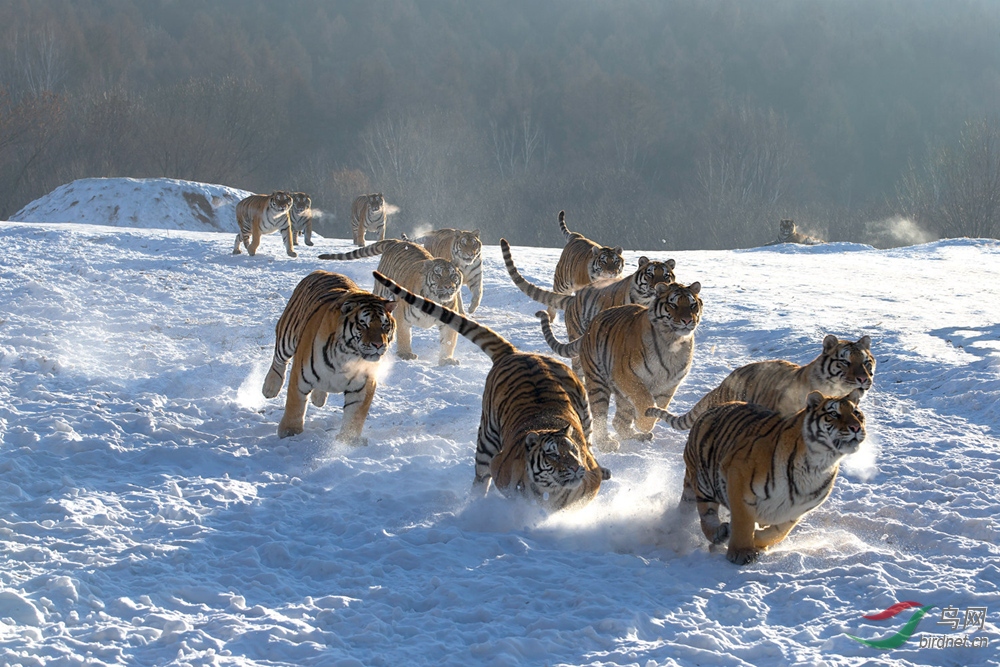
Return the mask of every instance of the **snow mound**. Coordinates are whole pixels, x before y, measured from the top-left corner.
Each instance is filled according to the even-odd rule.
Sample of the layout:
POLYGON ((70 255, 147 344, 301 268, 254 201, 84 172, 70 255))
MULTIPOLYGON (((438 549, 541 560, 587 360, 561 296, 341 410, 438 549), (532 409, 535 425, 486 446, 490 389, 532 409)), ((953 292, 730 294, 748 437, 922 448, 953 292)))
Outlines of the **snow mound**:
POLYGON ((235 231, 235 204, 252 193, 226 186, 164 178, 139 179, 131 178, 87 178, 73 181, 32 202, 16 213, 11 219, 23 222, 68 222, 125 227, 175 229, 206 232, 235 231))

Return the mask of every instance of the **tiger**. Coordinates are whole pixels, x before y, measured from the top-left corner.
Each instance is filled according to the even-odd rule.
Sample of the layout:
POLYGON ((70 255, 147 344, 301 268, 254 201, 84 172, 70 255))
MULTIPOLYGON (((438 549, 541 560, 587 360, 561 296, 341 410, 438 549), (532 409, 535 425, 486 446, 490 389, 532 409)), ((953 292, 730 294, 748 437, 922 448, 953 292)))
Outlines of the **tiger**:
POLYGON ((304 233, 304 243, 308 246, 313 246, 312 237, 312 220, 311 199, 308 194, 301 192, 292 193, 292 205, 289 215, 293 233, 292 239, 294 244, 298 244, 298 237, 300 233, 304 233))
POLYGON ((824 337, 821 353, 809 363, 801 366, 785 360, 771 360, 752 363, 736 369, 715 388, 698 401, 693 408, 683 415, 674 415, 660 408, 648 408, 646 415, 660 419, 668 426, 677 430, 689 430, 699 416, 711 408, 728 401, 743 401, 755 403, 786 416, 794 414, 802 408, 809 393, 817 390, 827 395, 843 395, 855 389, 865 392, 872 387, 876 362, 871 350, 871 338, 866 335, 854 342, 839 339, 830 333, 824 337))
POLYGON ((788 417, 757 404, 735 401, 714 407, 699 418, 688 435, 683 456, 685 463, 682 502, 697 502, 701 531, 714 547, 728 541, 727 559, 738 565, 754 562, 764 550, 783 540, 804 515, 824 502, 832 490, 842 458, 858 450, 866 435, 864 414, 857 408, 862 392, 856 389, 844 396, 829 397, 819 392, 809 392, 803 408, 788 417), (730 509, 730 522, 720 522, 718 511, 720 503, 730 509))
POLYGON ((675 282, 656 284, 656 298, 648 308, 635 304, 619 306, 602 311, 591 322, 585 334, 569 344, 559 344, 552 332, 547 311, 537 311, 545 339, 556 354, 569 357, 578 356, 586 382, 589 404, 595 424, 594 444, 603 451, 616 451, 621 445, 608 433, 607 420, 611 394, 617 399, 613 427, 622 439, 651 440, 655 418, 646 417, 646 409, 653 406, 667 406, 679 385, 690 371, 694 350, 694 334, 702 315, 701 285, 698 281, 686 286, 675 282))
POLYGON ((473 314, 481 303, 482 295, 482 246, 479 229, 468 231, 445 228, 432 231, 412 241, 424 245, 433 256, 449 260, 455 264, 463 274, 463 280, 470 290, 471 300, 468 313, 473 314))
POLYGON ((611 472, 598 464, 590 450, 591 416, 583 386, 571 369, 555 358, 520 351, 496 332, 452 310, 418 296, 376 271, 375 280, 412 307, 438 319, 479 346, 492 359, 492 367, 486 376, 476 448, 473 492, 486 496, 492 483, 506 497, 520 496, 534 501, 551 512, 588 503, 598 494, 601 483, 611 478, 611 472))
POLYGON ((357 196, 352 205, 352 223, 353 239, 355 244, 362 247, 366 245, 365 234, 369 232, 377 233, 380 241, 385 239, 387 217, 382 192, 357 196))
MULTIPOLYGON (((382 255, 377 270, 427 298, 457 310, 461 304, 460 293, 463 275, 451 261, 433 257, 424 247, 410 242, 392 239, 376 242, 348 253, 322 254, 317 257, 321 260, 351 260, 382 255)), ((422 328, 438 327, 440 332, 439 365, 458 365, 459 361, 453 357, 457 341, 457 333, 434 318, 404 304, 396 317, 398 331, 396 356, 405 361, 418 359, 411 349, 411 327, 416 326, 422 328)), ((392 294, 377 282, 372 291, 378 296, 392 298, 392 294)))
POLYGON ((810 245, 816 245, 825 243, 823 240, 813 237, 805 235, 797 231, 797 227, 792 219, 782 219, 779 223, 779 234, 777 239, 766 245, 776 245, 786 243, 792 243, 810 245))
MULTIPOLYGON (((565 210, 558 212, 559 227, 567 240, 555 268, 553 283, 553 292, 560 294, 571 294, 582 287, 598 282, 620 278, 624 268, 623 250, 622 246, 610 247, 602 246, 588 239, 580 233, 570 231, 565 222, 565 210)), ((555 308, 550 306, 548 310, 550 320, 555 318, 555 308)))
POLYGON ((303 278, 294 290, 275 328, 275 344, 271 366, 263 382, 262 393, 267 398, 276 398, 283 384, 288 361, 292 358, 292 372, 289 380, 284 413, 278 427, 279 439, 302 433, 308 397, 317 408, 324 406, 329 392, 344 393, 344 416, 338 440, 357 445, 367 444, 360 434, 375 393, 378 365, 395 336, 396 324, 392 314, 398 304, 361 289, 347 277, 339 274, 318 270, 303 278))
POLYGON ((234 255, 241 253, 240 244, 245 246, 249 255, 254 256, 259 245, 261 236, 280 230, 289 257, 298 257, 293 248, 293 242, 289 229, 289 214, 292 204, 292 197, 287 191, 276 191, 269 195, 256 194, 248 196, 236 204, 236 220, 239 229, 233 251, 234 255))
POLYGON ((521 276, 513 262, 509 243, 504 239, 499 240, 507 271, 515 285, 527 296, 547 306, 563 310, 568 337, 571 341, 583 335, 592 319, 600 312, 612 307, 630 304, 648 306, 656 297, 656 284, 675 282, 674 268, 676 263, 672 258, 663 262, 650 260, 644 256, 639 258, 637 272, 609 284, 585 286, 572 295, 557 294, 533 285, 521 276))

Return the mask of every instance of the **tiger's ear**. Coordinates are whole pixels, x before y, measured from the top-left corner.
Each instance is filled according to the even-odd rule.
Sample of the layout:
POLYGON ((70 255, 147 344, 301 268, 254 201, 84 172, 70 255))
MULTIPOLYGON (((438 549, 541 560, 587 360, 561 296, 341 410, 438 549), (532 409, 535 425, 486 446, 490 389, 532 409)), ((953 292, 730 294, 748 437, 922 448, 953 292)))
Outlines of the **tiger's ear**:
POLYGON ((573 428, 571 424, 567 424, 565 428, 562 433, 563 437, 568 439, 572 439, 572 434, 573 428))
POLYGON ((657 296, 661 295, 667 292, 671 287, 673 285, 665 282, 660 282, 655 285, 654 289, 657 296))
POLYGON ((384 307, 387 314, 391 314, 396 308, 399 304, 399 302, 394 300, 388 300, 384 302, 384 307))
POLYGON ((639 269, 641 269, 647 264, 651 261, 645 256, 640 256, 638 260, 638 265, 639 269))
POLYGON ((537 432, 531 431, 526 435, 525 440, 526 445, 529 450, 533 448, 539 444, 540 438, 537 432))
POLYGON ((700 282, 696 282, 689 284, 688 288, 694 295, 698 295, 701 290, 701 286, 700 282))
POLYGON ((664 262, 664 264, 671 270, 675 269, 676 263, 674 259, 669 259, 664 262))
POLYGON ((472 233, 476 238, 480 238, 480 229, 476 229, 472 231, 472 233))
POLYGON ((599 256, 602 251, 602 247, 594 245, 596 246, 592 246, 592 255, 595 257, 599 256))
POLYGON ((824 353, 828 353, 838 345, 839 340, 834 334, 829 334, 824 337, 823 344, 823 349, 824 353))
POLYGON ((810 410, 814 409, 825 400, 825 396, 821 393, 817 391, 812 391, 814 392, 810 392, 807 398, 807 406, 810 410))
POLYGON ((623 253, 623 247, 619 246, 617 246, 613 248, 614 253, 617 255, 621 256, 623 253))
POLYGON ((870 350, 870 346, 871 340, 869 335, 862 336, 857 342, 856 346, 862 349, 870 350))

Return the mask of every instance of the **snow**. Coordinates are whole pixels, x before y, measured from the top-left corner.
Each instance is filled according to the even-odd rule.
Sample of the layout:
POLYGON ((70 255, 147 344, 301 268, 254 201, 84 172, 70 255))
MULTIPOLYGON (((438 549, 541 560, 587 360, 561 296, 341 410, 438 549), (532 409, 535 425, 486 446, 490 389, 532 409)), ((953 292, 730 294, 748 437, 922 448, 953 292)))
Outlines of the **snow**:
MULTIPOLYGON (((183 197, 162 197, 153 221, 143 212, 163 180, 130 190, 120 180, 75 182, 78 217, 52 209, 46 222, 0 224, 0 664, 35 665, 527 665, 997 664, 1000 534, 997 520, 1000 449, 1000 242, 961 238, 886 251, 860 245, 780 246, 740 251, 628 252, 628 267, 641 255, 676 259, 678 281, 701 281, 706 314, 696 333, 695 365, 673 401, 677 411, 689 407, 736 366, 770 357, 805 363, 818 354, 823 335, 871 336, 878 363, 874 389, 862 401, 870 435, 859 453, 847 459, 830 498, 757 563, 739 569, 708 549, 693 512, 678 508, 684 435, 658 426, 652 443, 625 442, 621 451, 596 456, 614 474, 591 505, 551 516, 524 502, 469 495, 486 356, 465 338, 458 342, 459 367, 437 367, 437 331, 415 330, 415 363, 389 359, 363 432, 371 444, 357 449, 337 443, 342 400, 308 409, 304 434, 279 441, 276 432, 285 397, 265 401, 259 390, 271 356, 275 323, 295 284, 313 268, 340 271, 368 288, 378 259, 322 263, 315 255, 352 248, 347 239, 325 239, 287 259, 277 234, 265 237, 257 257, 231 255, 233 230, 203 231, 183 197), (921 634, 963 634, 937 622, 945 608, 987 607, 985 627, 970 636, 990 638, 990 648, 920 649, 921 634), (846 637, 883 638, 900 629, 910 612, 882 622, 861 619, 902 599, 936 605, 903 647, 881 652, 846 637), (95 203, 113 200, 120 208, 117 222, 95 203)), ((540 309, 509 282, 496 245, 484 247, 484 299, 476 317, 525 350, 548 352, 533 312, 540 309)), ((521 247, 512 238, 517 265, 534 283, 548 286, 559 249, 521 247)))

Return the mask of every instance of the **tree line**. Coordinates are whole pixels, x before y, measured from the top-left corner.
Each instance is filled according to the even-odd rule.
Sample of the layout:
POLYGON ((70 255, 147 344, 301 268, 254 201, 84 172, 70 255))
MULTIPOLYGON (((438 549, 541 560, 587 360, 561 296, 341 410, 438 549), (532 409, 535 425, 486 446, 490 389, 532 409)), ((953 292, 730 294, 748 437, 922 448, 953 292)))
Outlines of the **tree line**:
POLYGON ((779 218, 791 218, 814 236, 886 246, 945 236, 1000 237, 1000 4, 986 0, 846 0, 830 3, 783 0, 654 0, 615 2, 596 0, 373 0, 368 2, 229 0, 0 0, 0 220, 65 182, 83 177, 167 177, 218 183, 260 192, 289 188, 312 194, 320 233, 348 237, 350 201, 362 192, 379 191, 400 210, 389 224, 402 231, 431 227, 480 228, 489 243, 503 236, 522 244, 560 245, 555 213, 565 208, 569 226, 596 239, 636 248, 728 248, 760 245, 775 238, 779 218))

